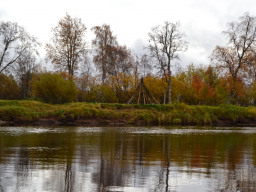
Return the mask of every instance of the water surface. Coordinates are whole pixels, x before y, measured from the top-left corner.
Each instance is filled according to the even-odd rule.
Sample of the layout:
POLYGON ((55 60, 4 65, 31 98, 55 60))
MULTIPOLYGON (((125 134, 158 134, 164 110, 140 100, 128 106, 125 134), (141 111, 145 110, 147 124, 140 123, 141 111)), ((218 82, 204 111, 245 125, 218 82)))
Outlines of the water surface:
POLYGON ((188 127, 184 128, 144 127, 64 127, 57 128, 53 127, 0 127, 0 192, 25 191, 63 191, 67 192, 92 191, 192 191, 256 191, 256 128, 245 127, 241 128, 202 128, 188 127))

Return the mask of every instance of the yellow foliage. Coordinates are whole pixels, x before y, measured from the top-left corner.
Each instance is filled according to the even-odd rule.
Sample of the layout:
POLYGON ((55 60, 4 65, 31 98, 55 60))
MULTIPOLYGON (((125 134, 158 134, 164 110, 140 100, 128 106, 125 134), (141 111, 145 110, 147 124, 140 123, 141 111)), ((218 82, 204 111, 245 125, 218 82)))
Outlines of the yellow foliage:
POLYGON ((168 86, 165 80, 165 78, 161 78, 156 76, 154 76, 149 75, 144 78, 144 82, 149 91, 152 95, 158 102, 163 103, 164 99, 164 94, 167 89, 168 86))
POLYGON ((17 84, 13 78, 14 77, 9 76, 9 77, 3 74, 0 74, 0 99, 17 99, 19 96, 19 88, 17 84))
POLYGON ((77 89, 73 81, 64 79, 61 75, 57 74, 47 73, 43 74, 34 75, 31 81, 32 93, 33 96, 39 98, 48 103, 52 103, 54 104, 59 103, 63 103, 75 101, 78 93, 77 89))

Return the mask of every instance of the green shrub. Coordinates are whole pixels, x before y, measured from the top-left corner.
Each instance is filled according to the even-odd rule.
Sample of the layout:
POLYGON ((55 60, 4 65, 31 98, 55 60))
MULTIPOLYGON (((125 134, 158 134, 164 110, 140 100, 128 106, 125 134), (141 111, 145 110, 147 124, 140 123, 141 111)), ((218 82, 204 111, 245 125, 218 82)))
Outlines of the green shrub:
POLYGON ((45 73, 46 74, 41 74, 34 76, 31 82, 32 88, 32 92, 33 96, 41 99, 45 102, 53 104, 58 104, 70 102, 75 101, 77 97, 78 92, 75 83, 71 80, 67 80, 59 74, 45 73))
POLYGON ((111 87, 107 85, 101 85, 103 86, 99 86, 98 89, 98 100, 104 103, 117 103, 118 101, 118 99, 115 93, 111 87))

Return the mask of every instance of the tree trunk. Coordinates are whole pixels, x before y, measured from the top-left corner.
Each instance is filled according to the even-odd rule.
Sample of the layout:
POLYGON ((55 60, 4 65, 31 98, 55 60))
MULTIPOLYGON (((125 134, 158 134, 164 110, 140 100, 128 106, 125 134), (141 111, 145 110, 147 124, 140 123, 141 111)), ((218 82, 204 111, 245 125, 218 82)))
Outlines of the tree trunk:
POLYGON ((235 81, 233 83, 233 87, 232 85, 231 91, 229 95, 227 103, 230 104, 232 100, 235 95, 236 85, 236 80, 232 80, 235 81))
POLYGON ((169 68, 168 73, 168 78, 169 76, 168 83, 168 104, 171 104, 172 103, 171 96, 171 72, 169 68))
POLYGON ((102 63, 102 82, 103 86, 105 84, 106 74, 105 65, 106 64, 102 63))
POLYGON ((165 88, 164 95, 164 99, 163 104, 166 104, 166 92, 167 92, 165 88))

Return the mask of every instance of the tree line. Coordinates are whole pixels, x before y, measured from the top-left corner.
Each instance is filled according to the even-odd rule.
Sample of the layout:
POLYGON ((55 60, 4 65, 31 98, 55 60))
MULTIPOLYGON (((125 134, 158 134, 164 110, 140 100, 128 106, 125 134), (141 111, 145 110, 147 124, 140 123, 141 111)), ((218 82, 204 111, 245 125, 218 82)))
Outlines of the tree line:
POLYGON ((256 99, 256 18, 246 13, 236 21, 228 23, 226 28, 223 32, 226 38, 226 45, 217 45, 210 56, 210 65, 197 65, 191 64, 184 68, 174 65, 175 61, 180 59, 179 54, 187 50, 188 43, 185 39, 185 34, 181 31, 179 22, 173 23, 167 21, 160 25, 152 28, 148 35, 148 41, 145 54, 141 55, 135 53, 125 45, 120 45, 109 25, 94 26, 91 30, 94 34, 94 38, 91 43, 85 41, 85 37, 88 30, 81 19, 72 17, 67 13, 52 30, 52 39, 45 45, 46 55, 45 60, 54 66, 54 71, 47 71, 39 60, 38 50, 41 45, 35 37, 31 35, 21 26, 16 23, 0 22, 0 99, 39 99, 51 103, 62 103, 76 101, 126 103, 135 91, 140 78, 144 78, 144 82, 153 96, 161 103, 183 102, 189 104, 218 105, 224 103, 229 103, 243 105, 255 105, 256 99))

